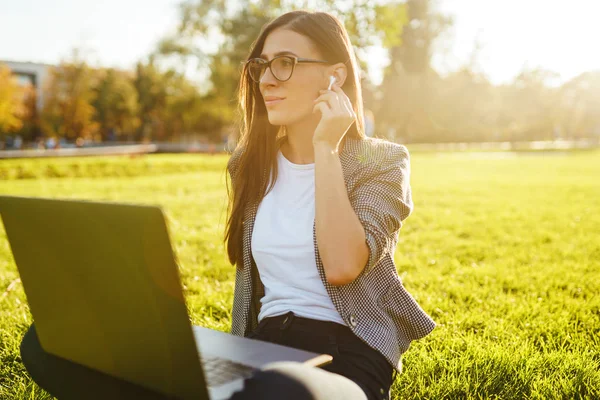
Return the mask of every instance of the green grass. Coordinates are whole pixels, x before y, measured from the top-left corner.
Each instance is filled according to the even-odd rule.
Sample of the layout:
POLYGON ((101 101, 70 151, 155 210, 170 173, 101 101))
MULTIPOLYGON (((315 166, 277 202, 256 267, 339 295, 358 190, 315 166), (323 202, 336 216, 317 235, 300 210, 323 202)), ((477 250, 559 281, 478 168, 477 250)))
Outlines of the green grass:
POLYGON ((0 164, 0 180, 13 180, 51 178, 118 177, 148 175, 157 175, 198 171, 216 171, 223 167, 223 162, 228 156, 221 154, 210 156, 199 157, 193 154, 161 154, 150 157, 143 155, 129 155, 98 157, 74 157, 35 159, 12 159, 2 160, 0 164))
MULTIPOLYGON (((404 358, 404 370, 392 387, 395 399, 545 399, 600 398, 600 222, 600 151, 527 155, 501 157, 472 153, 412 153, 412 182, 415 209, 402 228, 395 260, 406 287, 439 324, 431 335, 413 344, 404 358)), ((43 179, 27 179, 13 171, 22 161, 1 162, 0 170, 14 179, 0 181, 0 193, 34 196, 93 199, 160 204, 166 210, 193 323, 227 331, 230 325, 234 270, 226 260, 222 239, 225 214, 224 168, 227 156, 154 155, 136 158, 45 160, 28 161, 20 169, 43 179), (46 178, 49 164, 62 169, 61 178, 46 178), (79 177, 67 165, 79 165, 78 171, 87 170, 94 178, 79 177)), ((18 346, 31 318, 4 230, 0 225, 0 398, 50 398, 30 380, 19 359, 18 346)))

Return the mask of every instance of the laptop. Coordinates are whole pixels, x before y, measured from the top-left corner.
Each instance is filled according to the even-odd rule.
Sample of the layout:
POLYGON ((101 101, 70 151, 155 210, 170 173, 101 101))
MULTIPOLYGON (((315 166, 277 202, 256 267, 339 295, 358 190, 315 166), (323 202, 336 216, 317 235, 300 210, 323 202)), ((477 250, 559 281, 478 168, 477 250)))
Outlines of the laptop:
POLYGON ((320 367, 332 361, 332 357, 191 325, 182 289, 177 262, 173 252, 163 211, 159 206, 91 201, 9 196, 0 196, 0 213, 36 327, 41 346, 47 352, 106 374, 173 397, 216 400, 228 398, 243 387, 244 378, 271 362, 294 361, 320 367))

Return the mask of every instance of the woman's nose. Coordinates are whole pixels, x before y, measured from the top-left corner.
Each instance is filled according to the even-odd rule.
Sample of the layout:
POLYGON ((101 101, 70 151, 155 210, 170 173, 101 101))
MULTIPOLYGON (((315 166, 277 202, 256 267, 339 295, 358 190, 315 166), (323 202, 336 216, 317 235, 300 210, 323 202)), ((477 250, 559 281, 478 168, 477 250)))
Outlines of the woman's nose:
POLYGON ((270 68, 266 68, 265 71, 259 81, 261 85, 265 85, 277 83, 277 79, 275 78, 271 72, 270 68))

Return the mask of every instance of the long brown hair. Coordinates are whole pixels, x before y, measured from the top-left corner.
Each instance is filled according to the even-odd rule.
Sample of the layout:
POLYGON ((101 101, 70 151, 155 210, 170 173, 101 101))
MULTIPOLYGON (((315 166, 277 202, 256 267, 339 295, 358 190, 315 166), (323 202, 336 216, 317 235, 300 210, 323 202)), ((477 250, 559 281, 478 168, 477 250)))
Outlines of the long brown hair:
MULTIPOLYGON (((240 267, 242 263, 242 224, 245 207, 251 204, 257 204, 272 189, 278 174, 276 156, 281 140, 285 138, 285 128, 269 124, 266 108, 258 85, 249 78, 244 64, 239 84, 238 100, 240 112, 242 117, 240 138, 232 157, 239 157, 236 162, 236 173, 232 176, 231 191, 227 185, 228 199, 228 216, 225 233, 228 256, 231 263, 240 267), (271 185, 267 188, 269 176, 272 176, 271 185)), ((356 121, 349 129, 340 145, 342 152, 346 137, 364 139, 363 104, 360 81, 360 74, 352 45, 344 25, 334 16, 328 13, 299 10, 283 14, 263 27, 258 37, 252 45, 247 60, 259 57, 268 34, 278 28, 283 28, 303 35, 311 40, 323 57, 332 64, 341 62, 347 64, 348 74, 342 88, 351 101, 356 115, 356 121)))

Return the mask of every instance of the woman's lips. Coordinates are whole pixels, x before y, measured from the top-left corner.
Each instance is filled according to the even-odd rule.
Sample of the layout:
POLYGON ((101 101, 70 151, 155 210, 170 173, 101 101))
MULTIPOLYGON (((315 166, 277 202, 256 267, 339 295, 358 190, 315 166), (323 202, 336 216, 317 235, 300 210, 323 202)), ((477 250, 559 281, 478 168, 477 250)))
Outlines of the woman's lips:
POLYGON ((266 106, 271 106, 279 103, 283 101, 285 99, 276 99, 272 100, 266 100, 265 103, 266 106))

